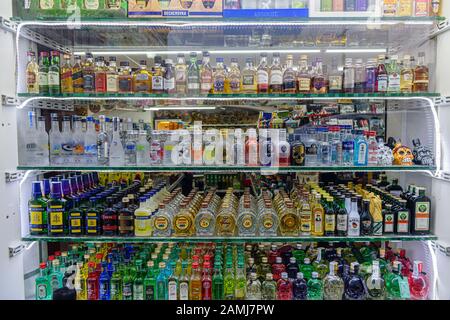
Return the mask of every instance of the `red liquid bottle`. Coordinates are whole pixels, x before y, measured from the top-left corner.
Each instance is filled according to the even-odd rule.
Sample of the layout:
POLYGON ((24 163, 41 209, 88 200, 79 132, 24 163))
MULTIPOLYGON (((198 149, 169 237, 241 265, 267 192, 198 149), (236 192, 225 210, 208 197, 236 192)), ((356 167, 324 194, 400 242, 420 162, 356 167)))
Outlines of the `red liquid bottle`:
POLYGON ((281 277, 281 275, 284 271, 285 273, 285 266, 286 265, 282 264, 282 259, 281 257, 277 257, 275 262, 276 263, 272 265, 272 268, 273 280, 278 281, 281 277))
POLYGON ((422 268, 423 264, 421 261, 414 261, 413 271, 408 279, 410 290, 411 300, 426 300, 428 296, 430 286, 429 285, 429 280, 427 276, 422 272, 422 268))
POLYGON ((288 274, 286 272, 282 272, 281 274, 281 278, 277 281, 277 299, 280 300, 292 300, 292 295, 293 293, 292 288, 292 284, 289 280, 288 278, 288 274))
MULTIPOLYGON (((212 300, 212 282, 211 273, 210 262, 204 262, 202 280, 202 296, 202 300, 212 300)), ((206 255, 205 258, 207 257, 206 255)))
POLYGON ((271 266, 272 265, 276 262, 276 258, 278 257, 278 251, 276 245, 272 245, 268 257, 268 262, 271 266))
POLYGON ((93 262, 89 262, 88 267, 89 269, 87 281, 87 299, 90 300, 98 300, 99 288, 99 283, 98 278, 99 276, 97 271, 95 268, 95 263, 93 262))
POLYGON ((406 252, 403 248, 402 250, 401 248, 398 260, 401 262, 402 266, 402 270, 401 272, 402 276, 406 276, 407 277, 410 275, 411 271, 411 261, 406 256, 406 252))

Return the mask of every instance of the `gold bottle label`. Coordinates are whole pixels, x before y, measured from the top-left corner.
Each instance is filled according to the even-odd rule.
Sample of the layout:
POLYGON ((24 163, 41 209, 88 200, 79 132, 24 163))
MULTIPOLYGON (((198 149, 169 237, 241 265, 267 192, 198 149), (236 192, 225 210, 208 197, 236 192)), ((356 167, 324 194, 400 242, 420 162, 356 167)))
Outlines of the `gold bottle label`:
POLYGON ((167 230, 167 229, 169 225, 168 219, 164 217, 157 217, 154 224, 156 229, 162 231, 167 230))

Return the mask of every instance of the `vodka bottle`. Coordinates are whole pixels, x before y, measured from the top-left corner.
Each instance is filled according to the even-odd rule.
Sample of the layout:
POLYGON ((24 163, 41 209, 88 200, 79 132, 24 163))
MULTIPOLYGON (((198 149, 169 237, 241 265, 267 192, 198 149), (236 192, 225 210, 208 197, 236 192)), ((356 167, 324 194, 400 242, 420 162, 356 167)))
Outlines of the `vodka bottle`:
POLYGON ((377 132, 373 131, 369 131, 368 135, 369 137, 367 142, 368 144, 368 165, 377 165, 378 159, 378 143, 375 138, 377 132))
POLYGON ((36 136, 37 140, 37 163, 38 163, 43 166, 49 166, 49 138, 47 133, 45 130, 45 117, 38 117, 37 128, 37 132, 36 136))
POLYGON ((99 165, 104 166, 108 166, 109 164, 109 155, 110 149, 109 151, 110 143, 110 137, 107 131, 106 122, 105 123, 106 120, 104 115, 100 115, 99 117, 100 125, 100 131, 97 137, 97 160, 99 165))
POLYGON ((344 72, 344 77, 343 88, 345 93, 353 93, 355 88, 355 68, 352 64, 352 58, 347 58, 345 59, 344 72))
POLYGON ((62 126, 62 130, 61 134, 62 138, 62 161, 64 165, 70 165, 74 163, 73 155, 74 141, 70 125, 70 118, 69 116, 65 116, 63 117, 62 126))
POLYGON ((51 128, 49 132, 50 155, 50 165, 62 165, 62 135, 60 131, 58 117, 57 113, 51 113, 51 128))
POLYGON ((134 139, 134 130, 128 130, 127 133, 125 143, 125 165, 128 166, 135 166, 136 164, 136 142, 134 139))
POLYGON ((119 125, 120 119, 114 116, 113 121, 113 132, 111 140, 110 153, 110 166, 123 166, 125 162, 125 157, 124 150, 122 142, 120 138, 119 129, 119 125))
POLYGON ((143 130, 139 130, 139 137, 136 146, 136 162, 138 166, 145 166, 150 164, 150 146, 148 141, 147 140, 147 132, 143 130))
POLYGON ((344 131, 342 139, 342 164, 348 166, 349 166, 353 165, 354 155, 354 141, 353 136, 351 132, 351 126, 344 126, 344 131))
POLYGON ((305 166, 313 166, 317 165, 318 161, 318 142, 316 138, 315 130, 313 129, 311 130, 310 130, 308 135, 306 135, 306 139, 304 140, 305 148, 305 166))
POLYGON ((235 141, 235 153, 236 163, 239 167, 245 165, 245 139, 243 135, 243 133, 241 129, 235 129, 235 135, 234 133, 235 141))
POLYGON ((97 146, 97 134, 95 130, 95 126, 94 119, 91 115, 86 118, 87 124, 86 122, 87 128, 87 129, 84 136, 85 139, 84 143, 85 153, 85 161, 88 166, 93 166, 97 165, 97 151, 98 153, 97 146))
POLYGON ((79 166, 85 163, 85 135, 82 131, 81 122, 81 118, 77 116, 73 116, 73 142, 74 140, 73 149, 73 159, 74 165, 79 166))

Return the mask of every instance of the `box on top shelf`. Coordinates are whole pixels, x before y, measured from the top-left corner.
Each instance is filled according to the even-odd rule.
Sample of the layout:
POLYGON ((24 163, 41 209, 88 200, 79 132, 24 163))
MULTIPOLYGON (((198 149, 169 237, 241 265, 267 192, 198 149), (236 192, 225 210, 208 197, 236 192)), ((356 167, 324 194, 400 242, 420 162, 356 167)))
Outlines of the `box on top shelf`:
POLYGON ((128 0, 128 18, 164 18, 195 17, 222 17, 223 11, 222 0, 181 0, 177 1, 171 0, 128 0))
POLYGON ((224 0, 224 17, 229 18, 299 18, 308 17, 309 0, 235 0, 224 0))
POLYGON ((126 18, 127 16, 127 0, 13 0, 13 16, 25 20, 33 20, 70 19, 72 20, 79 15, 80 19, 87 18, 97 19, 126 18))

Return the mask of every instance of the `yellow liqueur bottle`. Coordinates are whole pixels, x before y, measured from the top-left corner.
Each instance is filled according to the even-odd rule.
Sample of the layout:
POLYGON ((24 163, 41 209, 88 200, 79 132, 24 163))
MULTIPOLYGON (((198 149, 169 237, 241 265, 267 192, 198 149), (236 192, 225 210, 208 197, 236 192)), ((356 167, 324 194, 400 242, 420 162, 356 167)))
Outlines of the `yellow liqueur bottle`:
POLYGON ((320 202, 321 197, 319 193, 315 195, 315 200, 312 206, 311 206, 313 218, 312 220, 313 222, 312 228, 311 235, 316 236, 323 236, 324 232, 324 210, 320 202))

